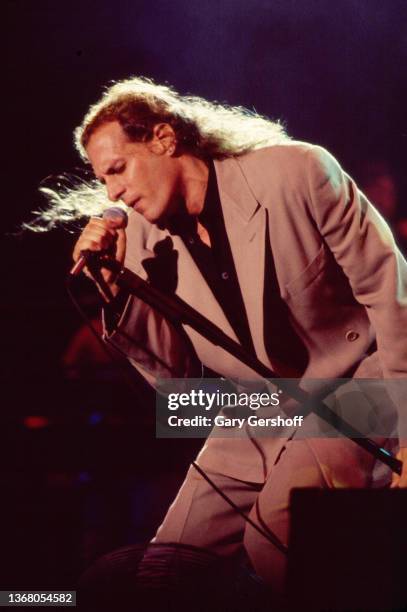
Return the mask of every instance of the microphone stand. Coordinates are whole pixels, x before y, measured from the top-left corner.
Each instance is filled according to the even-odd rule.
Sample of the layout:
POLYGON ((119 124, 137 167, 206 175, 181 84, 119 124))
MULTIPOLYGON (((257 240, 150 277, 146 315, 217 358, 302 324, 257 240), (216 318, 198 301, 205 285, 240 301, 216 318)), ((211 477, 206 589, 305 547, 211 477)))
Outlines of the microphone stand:
POLYGON ((402 470, 402 462, 372 440, 366 437, 349 423, 343 419, 327 406, 322 399, 311 394, 303 389, 298 385, 289 384, 275 372, 264 364, 252 353, 247 351, 238 343, 225 334, 222 330, 176 295, 169 295, 156 288, 136 274, 125 268, 120 267, 117 262, 110 260, 99 261, 99 265, 117 273, 116 284, 145 302, 173 323, 178 324, 187 324, 215 345, 219 346, 248 366, 263 378, 278 380, 278 385, 287 395, 301 404, 301 410, 295 414, 305 416, 312 411, 331 425, 344 436, 350 438, 358 445, 389 467, 394 472, 400 475, 402 470))

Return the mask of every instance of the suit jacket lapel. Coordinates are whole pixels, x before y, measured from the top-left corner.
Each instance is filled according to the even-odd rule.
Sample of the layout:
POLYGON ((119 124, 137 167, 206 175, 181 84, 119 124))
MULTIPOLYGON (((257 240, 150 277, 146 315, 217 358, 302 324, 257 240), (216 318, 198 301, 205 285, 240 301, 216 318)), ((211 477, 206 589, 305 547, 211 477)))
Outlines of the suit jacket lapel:
POLYGON ((266 218, 266 211, 259 205, 250 188, 239 164, 235 157, 224 161, 215 161, 215 167, 226 228, 248 318, 251 333, 257 356, 265 363, 269 362, 264 345, 263 332, 263 304, 266 218))
POLYGON ((155 231, 151 232, 146 246, 152 256, 158 240, 162 240, 169 239, 172 243, 172 248, 178 255, 177 266, 178 279, 175 292, 178 296, 220 328, 228 335, 232 338, 237 341, 237 338, 222 309, 182 240, 178 235, 172 235, 168 230, 157 230, 159 237, 155 231))

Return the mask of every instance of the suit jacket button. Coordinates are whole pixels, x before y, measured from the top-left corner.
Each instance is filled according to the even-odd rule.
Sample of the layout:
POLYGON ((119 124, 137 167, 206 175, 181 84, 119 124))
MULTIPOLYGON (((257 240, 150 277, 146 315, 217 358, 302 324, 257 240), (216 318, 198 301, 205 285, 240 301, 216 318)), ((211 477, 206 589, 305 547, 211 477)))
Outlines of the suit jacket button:
POLYGON ((352 330, 348 330, 346 334, 346 339, 350 342, 352 342, 358 339, 360 334, 352 330))

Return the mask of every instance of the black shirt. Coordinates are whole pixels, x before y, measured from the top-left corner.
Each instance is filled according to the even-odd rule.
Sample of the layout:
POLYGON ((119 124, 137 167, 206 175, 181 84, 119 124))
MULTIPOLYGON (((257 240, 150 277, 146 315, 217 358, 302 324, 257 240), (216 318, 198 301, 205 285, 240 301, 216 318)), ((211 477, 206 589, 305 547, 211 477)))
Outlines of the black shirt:
POLYGON ((186 246, 224 312, 240 343, 245 349, 254 353, 254 349, 243 299, 226 230, 213 162, 209 168, 208 184, 203 209, 199 217, 199 221, 209 233, 211 248, 204 244, 198 235, 196 229, 196 223, 189 225, 181 235, 186 246))

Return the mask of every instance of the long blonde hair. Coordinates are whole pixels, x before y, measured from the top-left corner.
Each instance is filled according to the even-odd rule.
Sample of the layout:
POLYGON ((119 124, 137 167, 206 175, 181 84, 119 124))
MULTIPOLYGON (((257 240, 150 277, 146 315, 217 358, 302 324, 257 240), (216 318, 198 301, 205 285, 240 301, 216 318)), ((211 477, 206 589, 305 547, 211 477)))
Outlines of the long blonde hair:
MULTIPOLYGON (((195 96, 182 96, 169 86, 155 84, 150 78, 134 77, 115 83, 107 88, 98 102, 91 106, 82 123, 74 132, 75 145, 83 160, 87 161, 86 146, 91 136, 100 125, 112 121, 118 121, 130 140, 146 142, 152 137, 152 128, 158 123, 169 123, 174 129, 178 149, 204 159, 219 159, 241 155, 252 150, 283 143, 289 139, 282 125, 241 107, 232 107, 210 102, 195 96)), ((66 179, 62 188, 54 187, 39 188, 50 203, 47 208, 36 213, 36 219, 25 226, 38 231, 52 228, 60 223, 99 213, 108 202, 103 186, 93 179, 68 185, 66 179)))

